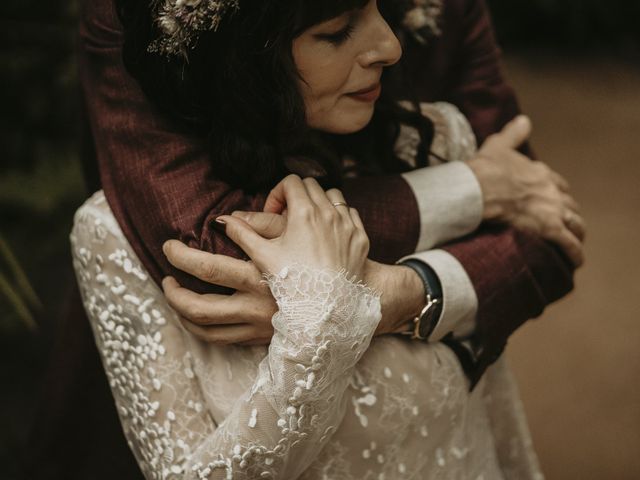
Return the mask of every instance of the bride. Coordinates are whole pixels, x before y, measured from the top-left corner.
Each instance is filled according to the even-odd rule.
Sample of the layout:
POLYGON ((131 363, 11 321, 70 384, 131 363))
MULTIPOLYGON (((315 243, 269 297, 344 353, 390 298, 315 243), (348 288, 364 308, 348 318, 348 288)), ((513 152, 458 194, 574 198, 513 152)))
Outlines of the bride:
MULTIPOLYGON (((274 335, 268 348, 207 345, 183 329, 178 318, 129 245, 100 191, 78 211, 72 235, 74 266, 127 439, 147 478, 504 478, 535 478, 539 473, 514 386, 502 363, 491 369, 472 393, 455 354, 446 345, 407 341, 398 337, 371 338, 381 318, 380 295, 366 284, 384 285, 384 279, 367 276, 368 240, 357 212, 346 205, 338 189, 324 190, 314 179, 286 176, 274 191, 281 192, 286 208, 286 227, 280 237, 266 240, 235 216, 218 217, 227 235, 241 247, 263 274, 279 309, 273 319, 274 335)), ((327 134, 347 135, 364 129, 372 120, 382 69, 397 62, 402 52, 374 0, 349 2, 323 2, 312 23, 298 17, 304 2, 280 2, 281 12, 264 7, 265 26, 287 14, 286 19, 299 27, 290 46, 295 67, 303 79, 298 86, 304 101, 304 129, 295 124, 256 134, 259 138, 285 133, 292 159, 310 151, 326 161, 306 166, 319 169, 330 166, 333 149, 355 155, 359 149, 327 134), (325 74, 336 71, 336 65, 346 67, 338 77, 325 74), (354 51, 362 53, 356 64, 350 61, 354 51)), ((183 56, 205 30, 219 29, 219 34, 247 42, 242 29, 245 11, 270 2, 242 2, 239 12, 235 2, 185 1, 157 5, 156 19, 162 34, 150 46, 158 54, 183 56)), ((431 150, 437 157, 465 161, 475 147, 468 123, 452 106, 420 105, 420 117, 407 104, 389 113, 414 122, 414 128, 401 130, 395 161, 417 162, 423 142, 432 133, 431 150)), ((226 175, 235 168, 233 153, 247 148, 247 138, 233 139, 223 114, 213 124, 223 132, 216 139, 227 156, 226 175)), ((249 189, 282 172, 267 144, 254 153, 266 161, 247 183, 249 189)), ((263 48, 273 48, 283 37, 273 32, 263 48)), ((241 92, 221 92, 233 98, 243 98, 241 92)), ((213 61, 193 55, 192 63, 213 61)), ((321 174, 330 178, 332 168, 324 168, 321 174)), ((179 99, 166 99, 168 105, 179 104, 179 99)), ((274 104, 281 100, 274 89, 274 104)))

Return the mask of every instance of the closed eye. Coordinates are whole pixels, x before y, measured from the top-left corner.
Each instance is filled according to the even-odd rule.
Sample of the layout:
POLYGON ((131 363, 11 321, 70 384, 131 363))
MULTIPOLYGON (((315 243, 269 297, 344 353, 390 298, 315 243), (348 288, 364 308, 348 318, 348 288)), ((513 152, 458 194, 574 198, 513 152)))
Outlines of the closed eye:
POLYGON ((344 27, 337 31, 332 33, 319 33, 314 36, 320 40, 328 42, 335 46, 339 46, 348 40, 351 36, 355 29, 358 12, 350 12, 348 22, 344 27))
POLYGON ((322 40, 326 41, 336 46, 340 45, 349 39, 355 29, 355 26, 351 21, 346 27, 337 32, 330 34, 319 34, 318 37, 322 40))

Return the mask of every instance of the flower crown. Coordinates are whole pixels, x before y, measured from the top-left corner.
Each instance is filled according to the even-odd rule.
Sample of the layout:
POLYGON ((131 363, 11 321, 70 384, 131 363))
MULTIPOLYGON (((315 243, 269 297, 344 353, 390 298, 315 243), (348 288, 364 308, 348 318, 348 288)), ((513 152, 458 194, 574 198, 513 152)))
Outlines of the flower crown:
MULTIPOLYGON (((160 36, 149 45, 148 52, 155 52, 169 56, 182 56, 186 58, 188 50, 194 48, 201 33, 208 31, 216 31, 223 17, 239 10, 239 0, 152 0, 151 7, 154 12, 154 20, 160 31, 160 36)), ((438 21, 442 11, 442 0, 413 0, 413 7, 408 10, 403 21, 403 25, 418 42, 425 44, 430 37, 440 35, 438 21)))

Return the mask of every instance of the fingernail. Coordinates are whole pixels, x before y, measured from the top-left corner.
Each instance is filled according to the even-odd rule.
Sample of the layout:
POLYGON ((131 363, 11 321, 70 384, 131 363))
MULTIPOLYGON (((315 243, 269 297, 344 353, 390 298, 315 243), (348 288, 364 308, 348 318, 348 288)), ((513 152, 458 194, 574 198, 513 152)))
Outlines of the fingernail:
POLYGON ((220 223, 218 224, 226 225, 226 221, 220 217, 217 217, 215 220, 215 222, 220 223))

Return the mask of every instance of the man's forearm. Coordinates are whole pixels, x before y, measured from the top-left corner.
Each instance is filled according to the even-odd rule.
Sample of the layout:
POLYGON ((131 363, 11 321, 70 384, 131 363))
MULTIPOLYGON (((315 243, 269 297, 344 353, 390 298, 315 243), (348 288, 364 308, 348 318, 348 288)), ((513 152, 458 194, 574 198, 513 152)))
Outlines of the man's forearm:
POLYGON ((554 245, 535 236, 511 228, 486 226, 471 238, 456 242, 443 248, 463 264, 472 283, 478 299, 474 339, 478 355, 473 381, 477 382, 483 373, 502 353, 511 334, 527 320, 540 316, 548 305, 569 293, 573 288, 573 267, 554 245))
MULTIPOLYGON (((196 291, 210 291, 211 287, 173 268, 164 257, 161 246, 166 240, 174 238, 199 249, 239 257, 244 255, 225 235, 214 228, 216 217, 237 210, 262 210, 266 194, 248 195, 238 188, 231 187, 213 176, 209 155, 202 143, 177 131, 173 125, 150 105, 134 79, 126 72, 121 58, 123 35, 111 0, 83 1, 81 16, 79 51, 80 74, 96 149, 103 189, 113 211, 127 238, 156 281, 169 274, 173 275, 184 285, 196 291)), ((415 198, 409 185, 397 174, 373 179, 362 178, 348 181, 344 189, 348 201, 359 209, 368 232, 373 240, 373 258, 390 261, 414 250, 417 242, 420 222, 415 198)))

